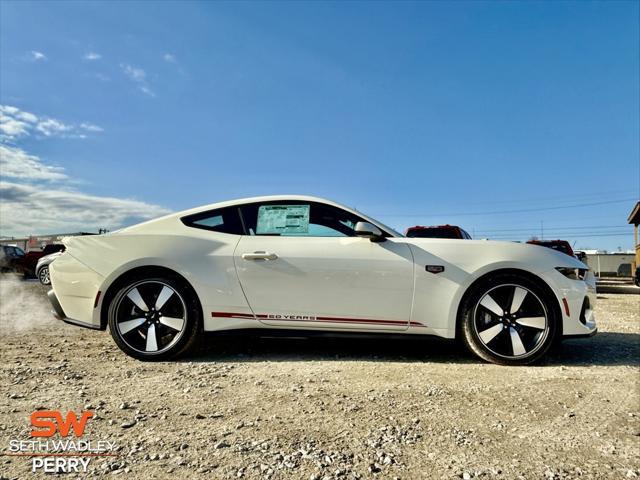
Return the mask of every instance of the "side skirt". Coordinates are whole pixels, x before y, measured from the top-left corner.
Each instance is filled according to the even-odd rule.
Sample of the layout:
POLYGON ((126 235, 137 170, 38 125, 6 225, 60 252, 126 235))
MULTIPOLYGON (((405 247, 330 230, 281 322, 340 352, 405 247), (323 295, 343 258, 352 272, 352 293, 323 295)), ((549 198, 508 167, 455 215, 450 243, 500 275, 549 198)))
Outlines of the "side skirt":
POLYGON ((321 338, 378 339, 411 340, 415 341, 419 339, 432 339, 436 338, 444 341, 455 342, 455 339, 448 339, 437 335, 421 334, 398 333, 386 332, 382 331, 379 333, 365 332, 321 331, 309 330, 287 329, 245 328, 247 329, 239 329, 212 331, 203 332, 207 335, 218 336, 236 336, 240 337, 251 336, 265 338, 293 338, 297 339, 314 338, 321 338))

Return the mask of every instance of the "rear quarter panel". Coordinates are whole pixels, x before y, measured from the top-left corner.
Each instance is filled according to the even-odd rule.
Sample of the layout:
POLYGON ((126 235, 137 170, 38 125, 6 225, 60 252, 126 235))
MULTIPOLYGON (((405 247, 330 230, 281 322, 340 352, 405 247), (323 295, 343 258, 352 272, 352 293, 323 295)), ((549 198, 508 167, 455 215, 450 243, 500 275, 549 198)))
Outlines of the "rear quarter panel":
POLYGON ((238 281, 233 260, 233 252, 241 237, 186 227, 178 221, 172 223, 171 228, 156 228, 138 231, 134 230, 109 235, 90 237, 75 237, 66 241, 67 253, 75 258, 104 278, 100 286, 102 296, 99 304, 94 313, 94 318, 100 314, 101 304, 107 290, 120 276, 137 267, 154 266, 164 267, 176 272, 185 278, 195 290, 202 305, 206 328, 208 312, 222 308, 240 312, 251 312, 238 281))

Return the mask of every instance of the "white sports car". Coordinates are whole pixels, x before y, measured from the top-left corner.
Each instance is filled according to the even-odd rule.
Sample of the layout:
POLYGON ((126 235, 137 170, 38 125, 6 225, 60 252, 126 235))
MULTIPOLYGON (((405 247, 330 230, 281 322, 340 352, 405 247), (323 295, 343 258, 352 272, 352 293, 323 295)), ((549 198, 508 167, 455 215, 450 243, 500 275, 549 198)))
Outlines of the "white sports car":
POLYGON ((162 360, 185 352, 202 331, 271 329, 378 334, 395 333, 461 338, 473 352, 486 361, 511 365, 531 363, 541 358, 555 342, 565 337, 589 336, 597 332, 594 318, 595 278, 587 266, 573 257, 536 245, 478 240, 406 238, 376 220, 334 202, 307 196, 268 196, 218 203, 154 219, 107 235, 66 238, 67 251, 49 266, 53 289, 48 293, 56 316, 68 323, 103 330, 108 326, 114 341, 125 353, 142 360, 162 360))

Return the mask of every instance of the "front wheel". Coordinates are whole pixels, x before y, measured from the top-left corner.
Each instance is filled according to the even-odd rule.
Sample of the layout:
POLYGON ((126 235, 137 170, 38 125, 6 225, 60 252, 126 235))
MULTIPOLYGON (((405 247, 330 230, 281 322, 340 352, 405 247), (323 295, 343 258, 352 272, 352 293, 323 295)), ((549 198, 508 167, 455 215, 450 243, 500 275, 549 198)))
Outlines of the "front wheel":
POLYGON ((108 321, 111 334, 118 347, 132 357, 142 360, 165 360, 179 355, 187 351, 195 341, 199 327, 201 314, 195 295, 178 279, 170 277, 131 280, 114 296, 109 306, 108 321))
POLYGON ((533 363, 539 360, 547 353, 559 334, 559 320, 545 290, 537 283, 524 276, 512 274, 497 274, 473 287, 465 299, 461 311, 461 330, 464 341, 470 350, 483 359, 490 362, 507 365, 523 365, 533 363))

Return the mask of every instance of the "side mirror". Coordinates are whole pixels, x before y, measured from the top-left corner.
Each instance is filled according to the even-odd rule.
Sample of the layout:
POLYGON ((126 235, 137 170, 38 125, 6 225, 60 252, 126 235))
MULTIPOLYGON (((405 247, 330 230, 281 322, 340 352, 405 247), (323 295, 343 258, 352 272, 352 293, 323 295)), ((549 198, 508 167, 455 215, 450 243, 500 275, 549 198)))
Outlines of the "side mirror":
POLYGON ((368 222, 357 222, 354 229, 356 236, 368 238, 373 242, 380 242, 386 240, 382 232, 379 228, 372 224, 368 222))

